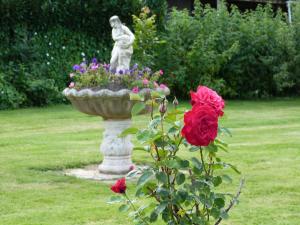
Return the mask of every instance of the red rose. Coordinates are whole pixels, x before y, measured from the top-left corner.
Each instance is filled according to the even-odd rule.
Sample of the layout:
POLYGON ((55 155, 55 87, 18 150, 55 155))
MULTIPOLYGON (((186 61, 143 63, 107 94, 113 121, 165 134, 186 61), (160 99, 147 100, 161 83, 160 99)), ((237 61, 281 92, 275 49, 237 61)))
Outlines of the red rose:
POLYGON ((200 104, 203 105, 208 104, 213 107, 218 115, 219 116, 223 116, 224 112, 221 110, 223 110, 225 105, 224 101, 221 96, 219 96, 216 92, 209 88, 205 86, 198 86, 197 91, 198 92, 192 92, 191 90, 191 103, 192 105, 196 104, 200 104))
POLYGON ((126 189, 126 183, 125 178, 120 178, 122 179, 117 180, 115 184, 112 187, 111 185, 111 190, 116 193, 125 193, 126 189))
POLYGON ((206 105, 197 104, 192 107, 192 109, 184 114, 184 126, 181 132, 182 136, 191 144, 197 146, 208 146, 210 142, 216 138, 218 130, 218 115, 212 106, 206 105))

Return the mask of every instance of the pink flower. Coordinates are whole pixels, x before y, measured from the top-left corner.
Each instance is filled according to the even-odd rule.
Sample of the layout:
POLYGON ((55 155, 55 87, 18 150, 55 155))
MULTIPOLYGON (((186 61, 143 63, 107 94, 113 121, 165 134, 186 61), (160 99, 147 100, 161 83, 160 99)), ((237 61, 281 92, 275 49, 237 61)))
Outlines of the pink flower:
POLYGON ((94 64, 91 66, 91 70, 95 70, 98 69, 99 65, 98 64, 94 64))
POLYGON ((164 74, 163 70, 159 70, 159 74, 162 75, 164 74))
POLYGON ((153 83, 155 88, 159 88, 159 84, 158 83, 154 81, 153 83))
POLYGON ((138 93, 139 92, 139 88, 138 87, 134 87, 132 90, 133 93, 138 93))
POLYGON ((168 87, 164 84, 160 84, 160 88, 162 89, 166 89, 168 87))
POLYGON ((74 73, 70 73, 69 76, 71 78, 72 78, 76 75, 74 73))
POLYGON ((225 103, 221 96, 219 96, 216 92, 209 88, 205 86, 198 86, 197 91, 198 92, 192 92, 191 90, 191 104, 193 105, 198 104, 205 105, 207 104, 211 106, 215 110, 218 115, 219 116, 223 116, 224 113, 223 110, 225 106, 225 103))
POLYGON ((149 84, 149 80, 148 79, 144 79, 143 81, 143 85, 147 86, 149 84))
POLYGON ((69 85, 69 88, 74 88, 75 87, 75 83, 73 82, 72 81, 69 85))

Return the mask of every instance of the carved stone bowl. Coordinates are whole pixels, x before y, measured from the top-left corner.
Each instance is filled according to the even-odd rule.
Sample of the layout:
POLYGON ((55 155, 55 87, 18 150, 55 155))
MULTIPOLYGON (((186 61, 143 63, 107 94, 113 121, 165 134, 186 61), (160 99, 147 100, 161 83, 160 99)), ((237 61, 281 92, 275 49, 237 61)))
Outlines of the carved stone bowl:
MULTIPOLYGON (((131 90, 127 89, 122 89, 118 91, 112 91, 108 89, 95 90, 89 89, 85 89, 79 90, 67 88, 62 92, 71 102, 74 107, 81 112, 91 115, 101 116, 105 120, 123 120, 131 118, 131 110, 136 101, 130 100, 130 96, 131 90)), ((151 89, 143 89, 139 92, 145 96, 145 99, 149 99, 151 89)), ((167 96, 171 91, 167 88, 162 89, 158 87, 157 91, 162 91, 167 96)))

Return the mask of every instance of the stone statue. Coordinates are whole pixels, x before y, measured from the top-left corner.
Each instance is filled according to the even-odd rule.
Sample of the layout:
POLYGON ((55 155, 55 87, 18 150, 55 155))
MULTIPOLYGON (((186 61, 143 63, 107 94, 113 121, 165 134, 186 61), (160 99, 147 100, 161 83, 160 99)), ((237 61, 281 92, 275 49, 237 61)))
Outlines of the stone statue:
POLYGON ((124 71, 129 69, 130 67, 130 63, 131 57, 133 53, 133 48, 132 46, 135 38, 133 33, 129 30, 129 28, 122 24, 118 16, 112 16, 109 21, 112 28, 112 37, 115 42, 114 45, 111 56, 110 65, 110 67, 112 71, 116 71, 116 73, 120 73, 120 71, 124 71))

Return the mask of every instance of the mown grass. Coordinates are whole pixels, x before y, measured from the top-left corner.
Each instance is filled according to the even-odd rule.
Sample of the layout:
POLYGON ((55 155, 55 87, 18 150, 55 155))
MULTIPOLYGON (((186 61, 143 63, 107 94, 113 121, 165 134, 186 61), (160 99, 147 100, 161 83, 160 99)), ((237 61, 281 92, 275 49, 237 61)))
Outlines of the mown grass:
MULTIPOLYGON (((68 105, 60 105, 44 108, 33 108, 17 110, 0 111, 0 225, 61 225, 90 224, 123 225, 132 224, 125 214, 117 213, 117 206, 105 204, 111 193, 108 183, 77 179, 72 177, 65 176, 59 171, 65 168, 78 167, 89 164, 98 163, 101 159, 99 152, 99 145, 103 131, 100 118, 88 116, 78 112, 68 105)), ((237 166, 246 179, 246 184, 240 199, 240 204, 234 208, 225 224, 229 225, 300 225, 300 98, 290 100, 262 101, 228 101, 225 113, 221 124, 231 129, 234 137, 226 139, 230 146, 230 153, 222 153, 223 158, 237 166)), ((147 154, 138 151, 133 154, 134 161, 138 163, 149 161, 147 154)), ((134 119, 134 125, 142 127, 147 123, 147 116, 139 116, 134 119)), ((239 175, 234 175, 234 185, 225 189, 234 192, 239 183, 239 175)), ((129 192, 133 194, 134 190, 134 182, 129 182, 129 192)), ((182 155, 189 158, 189 152, 182 151, 182 155)), ((188 103, 181 106, 188 107, 188 103)))

